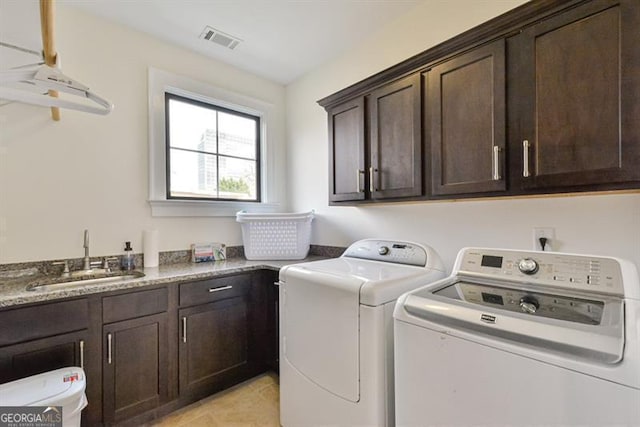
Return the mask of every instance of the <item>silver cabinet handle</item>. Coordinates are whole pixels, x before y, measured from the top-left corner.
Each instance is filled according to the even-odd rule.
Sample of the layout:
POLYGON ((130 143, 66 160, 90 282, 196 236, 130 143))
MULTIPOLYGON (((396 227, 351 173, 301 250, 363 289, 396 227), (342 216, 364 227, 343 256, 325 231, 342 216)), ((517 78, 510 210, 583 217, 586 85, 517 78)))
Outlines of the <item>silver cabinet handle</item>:
POLYGON ((376 186, 374 184, 374 173, 379 171, 377 170, 379 169, 373 169, 375 168, 371 167, 369 169, 369 175, 370 181, 369 179, 370 188, 370 192, 372 193, 377 190, 376 186))
POLYGON ((500 160, 500 154, 501 148, 498 146, 493 146, 493 181, 497 181, 501 180, 500 169, 499 170, 500 160))
POLYGON ((364 192, 364 189, 362 188, 361 179, 361 175, 364 175, 365 171, 363 170, 357 169, 356 172, 356 178, 357 192, 364 192))
POLYGON ((79 349, 80 363, 80 367, 84 369, 84 344, 85 344, 84 340, 80 340, 79 343, 79 349))
POLYGON ((182 318, 182 339, 183 343, 186 343, 187 341, 187 318, 186 316, 182 318))
POLYGON ((528 177, 530 176, 529 163, 529 154, 530 144, 528 140, 523 140, 523 177, 528 177))
POLYGON ((232 285, 228 285, 226 286, 222 286, 214 288, 209 288, 208 291, 210 293, 222 291, 230 289, 234 288, 233 287, 232 285))
POLYGON ((112 362, 112 335, 113 334, 109 333, 107 335, 107 358, 108 364, 111 364, 112 362))
POLYGON ((278 287, 280 286, 282 282, 278 281, 274 282, 273 284, 278 287))

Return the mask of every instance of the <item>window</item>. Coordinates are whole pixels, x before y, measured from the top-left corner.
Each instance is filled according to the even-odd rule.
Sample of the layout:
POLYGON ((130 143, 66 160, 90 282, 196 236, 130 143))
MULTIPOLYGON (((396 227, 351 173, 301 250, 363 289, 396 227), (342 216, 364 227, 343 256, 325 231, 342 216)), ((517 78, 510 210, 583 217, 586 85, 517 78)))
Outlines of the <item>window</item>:
POLYGON ((281 212, 285 186, 284 175, 284 135, 283 102, 277 92, 266 94, 270 102, 187 77, 150 67, 148 84, 149 106, 149 203, 153 217, 234 217, 239 210, 255 212, 281 212))
POLYGON ((167 157, 167 198, 188 199, 260 201, 259 163, 260 145, 260 117, 165 92, 165 113, 167 157))

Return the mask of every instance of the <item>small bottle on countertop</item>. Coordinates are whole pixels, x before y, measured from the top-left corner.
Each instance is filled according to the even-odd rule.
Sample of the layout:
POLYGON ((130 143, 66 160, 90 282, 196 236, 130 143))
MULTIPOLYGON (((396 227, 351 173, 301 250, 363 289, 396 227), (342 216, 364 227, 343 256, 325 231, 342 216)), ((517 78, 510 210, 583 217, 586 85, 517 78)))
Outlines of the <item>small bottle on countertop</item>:
POLYGON ((121 269, 126 271, 130 271, 135 269, 135 263, 131 245, 130 241, 125 242, 124 254, 121 260, 121 269))

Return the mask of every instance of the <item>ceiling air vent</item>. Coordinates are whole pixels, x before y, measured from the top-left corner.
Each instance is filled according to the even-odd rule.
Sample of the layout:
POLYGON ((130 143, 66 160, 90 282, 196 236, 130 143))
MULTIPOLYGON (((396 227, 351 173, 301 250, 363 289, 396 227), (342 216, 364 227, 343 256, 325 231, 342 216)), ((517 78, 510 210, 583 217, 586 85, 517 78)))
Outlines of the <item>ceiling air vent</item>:
POLYGON ((242 40, 233 36, 229 35, 209 26, 206 26, 200 35, 200 38, 217 44, 226 47, 230 49, 234 49, 242 40))

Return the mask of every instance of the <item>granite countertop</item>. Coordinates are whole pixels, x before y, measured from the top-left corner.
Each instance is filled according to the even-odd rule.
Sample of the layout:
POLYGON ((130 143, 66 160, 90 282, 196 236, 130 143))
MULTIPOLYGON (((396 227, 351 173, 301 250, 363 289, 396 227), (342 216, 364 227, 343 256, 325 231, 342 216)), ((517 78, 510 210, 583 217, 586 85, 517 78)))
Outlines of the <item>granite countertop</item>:
POLYGON ((187 263, 169 264, 154 268, 145 268, 141 270, 146 276, 138 278, 117 280, 106 283, 83 284, 79 282, 69 285, 46 287, 32 291, 25 290, 28 284, 43 278, 36 275, 36 271, 29 273, 28 271, 10 278, 0 278, 0 308, 45 301, 54 300, 111 291, 139 288, 156 285, 192 280, 211 278, 220 275, 244 272, 262 269, 278 270, 286 265, 324 259, 328 258, 321 256, 310 256, 302 260, 294 261, 289 260, 285 261, 274 260, 264 261, 252 261, 241 258, 234 258, 223 261, 219 261, 195 264, 187 263))

